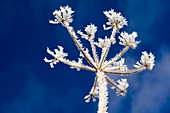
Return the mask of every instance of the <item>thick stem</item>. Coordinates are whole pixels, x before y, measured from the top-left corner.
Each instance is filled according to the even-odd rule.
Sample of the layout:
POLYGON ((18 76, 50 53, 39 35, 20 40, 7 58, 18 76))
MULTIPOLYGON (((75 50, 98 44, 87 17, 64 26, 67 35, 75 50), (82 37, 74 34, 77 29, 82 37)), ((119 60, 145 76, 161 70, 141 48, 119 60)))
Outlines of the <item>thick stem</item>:
POLYGON ((98 112, 96 113, 107 113, 107 110, 108 106, 107 108, 108 100, 108 93, 107 86, 107 82, 105 78, 105 74, 102 72, 97 72, 98 81, 99 91, 99 99, 98 108, 98 112))

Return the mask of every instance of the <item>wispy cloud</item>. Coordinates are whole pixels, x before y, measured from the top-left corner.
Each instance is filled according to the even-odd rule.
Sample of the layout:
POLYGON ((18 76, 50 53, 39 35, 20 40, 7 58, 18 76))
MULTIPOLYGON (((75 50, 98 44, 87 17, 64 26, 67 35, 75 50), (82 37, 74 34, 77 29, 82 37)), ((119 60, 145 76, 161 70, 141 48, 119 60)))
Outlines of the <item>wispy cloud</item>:
MULTIPOLYGON (((146 76, 154 76, 147 80, 145 80, 141 83, 141 87, 139 91, 135 97, 133 98, 132 103, 132 113, 142 113, 146 112, 153 113, 160 113, 161 108, 162 109, 167 109, 162 105, 165 104, 167 98, 170 94, 170 91, 167 89, 170 89, 170 81, 169 83, 170 77, 170 71, 169 69, 170 65, 169 61, 170 57, 170 52, 164 52, 166 53, 162 53, 162 58, 158 61, 156 66, 153 72, 154 73, 145 73, 147 74, 146 76)), ((144 76, 146 75, 142 75, 144 76)))
POLYGON ((128 89, 129 93, 125 96, 127 97, 111 97, 110 103, 109 105, 110 111, 119 112, 123 110, 123 109, 127 109, 127 107, 130 107, 126 113, 160 113, 162 109, 163 110, 169 109, 164 106, 164 105, 168 104, 167 102, 167 98, 169 98, 170 93, 169 88, 170 90, 170 81, 169 83, 170 77, 170 71, 169 69, 170 65, 169 61, 170 57, 170 52, 168 51, 163 51, 167 48, 163 47, 160 50, 160 60, 156 59, 156 65, 153 71, 146 71, 138 75, 131 75, 134 77, 129 77, 129 80, 130 86, 128 89))

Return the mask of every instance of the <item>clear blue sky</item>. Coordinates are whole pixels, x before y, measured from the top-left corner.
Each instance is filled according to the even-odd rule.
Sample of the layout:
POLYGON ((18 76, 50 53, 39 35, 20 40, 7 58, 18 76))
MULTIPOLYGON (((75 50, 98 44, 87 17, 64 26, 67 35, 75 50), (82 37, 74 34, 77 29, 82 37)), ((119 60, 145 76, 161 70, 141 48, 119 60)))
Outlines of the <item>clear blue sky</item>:
MULTIPOLYGON (((0 113, 80 113, 97 113, 97 103, 90 102, 88 104, 84 102, 84 96, 88 94, 93 83, 94 74, 83 70, 78 72, 61 63, 57 64, 54 69, 49 68, 49 65, 43 62, 43 58, 48 55, 46 52, 46 47, 53 49, 58 45, 62 45, 69 54, 69 59, 77 59, 79 53, 72 40, 65 29, 60 25, 52 25, 48 23, 48 19, 54 19, 52 14, 55 9, 59 9, 59 6, 64 5, 69 5, 75 12, 73 17, 74 19, 72 26, 77 30, 82 29, 89 23, 93 23, 98 26, 97 37, 103 37, 109 34, 109 32, 103 31, 102 26, 107 20, 102 11, 111 9, 115 9, 115 11, 120 12, 127 18, 129 25, 121 30, 130 33, 134 31, 138 32, 138 39, 142 41, 135 50, 131 50, 124 56, 126 59, 126 63, 131 67, 140 57, 142 51, 150 51, 154 53, 156 57, 156 65, 153 71, 147 71, 127 77, 130 85, 126 97, 116 96, 115 91, 111 90, 110 85, 108 86, 109 90, 109 113, 170 113, 169 104, 170 106, 170 68, 170 38, 169 34, 170 30, 170 26, 169 22, 170 18, 170 12, 169 8, 170 4, 170 0, 92 0, 12 0, 0 0, 0 46, 1 50, 0 59, 0 113)), ((116 52, 120 50, 122 46, 116 46, 112 49, 109 57, 113 56, 116 52)), ((118 79, 120 76, 114 76, 108 75, 112 78, 118 79)), ((88 46, 84 40, 86 46, 88 46)))

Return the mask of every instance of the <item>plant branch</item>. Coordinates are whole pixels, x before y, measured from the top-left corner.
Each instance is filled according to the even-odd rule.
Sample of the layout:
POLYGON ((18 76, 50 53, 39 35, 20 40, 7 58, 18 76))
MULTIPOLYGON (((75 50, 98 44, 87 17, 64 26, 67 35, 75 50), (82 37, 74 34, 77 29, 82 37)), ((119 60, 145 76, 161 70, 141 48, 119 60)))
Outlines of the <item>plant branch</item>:
POLYGON ((147 68, 144 66, 138 69, 134 69, 125 71, 105 71, 105 70, 103 71, 107 74, 115 74, 126 75, 135 74, 139 72, 143 71, 147 68))
POLYGON ((83 55, 89 64, 96 69, 97 69, 95 65, 94 66, 94 62, 90 60, 90 59, 85 53, 82 47, 82 46, 81 42, 76 39, 78 38, 75 32, 72 27, 68 26, 69 25, 64 25, 73 39, 73 40, 75 43, 77 47, 83 55))
POLYGON ((92 49, 93 56, 96 64, 97 70, 98 68, 98 64, 99 62, 96 50, 93 39, 92 38, 88 39, 90 40, 90 44, 92 49))
POLYGON ((92 94, 93 94, 96 88, 97 84, 97 79, 98 79, 96 75, 95 80, 93 86, 92 94))
POLYGON ((111 86, 112 84, 113 86, 121 91, 123 91, 123 90, 119 88, 117 84, 111 79, 107 76, 105 77, 108 82, 110 82, 111 86))
POLYGON ((106 67, 114 63, 120 58, 124 55, 123 54, 127 52, 129 48, 128 46, 125 46, 122 51, 121 50, 119 54, 115 54, 117 55, 111 59, 105 66, 103 66, 101 70, 105 69, 106 67))
POLYGON ((100 58, 99 69, 100 69, 107 55, 111 45, 111 43, 116 33, 117 29, 117 27, 115 26, 112 31, 112 33, 109 40, 108 47, 107 45, 105 49, 102 50, 105 52, 102 52, 101 59, 100 58))
POLYGON ((75 61, 71 61, 64 59, 55 59, 58 60, 63 63, 71 67, 78 68, 90 71, 95 72, 97 71, 95 69, 90 67, 83 64, 79 65, 78 63, 75 63, 75 61))

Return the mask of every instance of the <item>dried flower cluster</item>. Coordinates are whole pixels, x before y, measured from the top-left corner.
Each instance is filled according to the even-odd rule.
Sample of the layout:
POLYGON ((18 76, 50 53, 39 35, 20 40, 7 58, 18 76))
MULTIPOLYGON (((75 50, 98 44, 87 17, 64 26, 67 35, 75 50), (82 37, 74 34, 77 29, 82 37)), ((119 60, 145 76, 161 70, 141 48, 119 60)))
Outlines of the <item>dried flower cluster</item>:
POLYGON ((70 66, 73 70, 75 68, 78 72, 81 68, 82 69, 94 72, 96 73, 96 77, 95 78, 94 83, 88 95, 84 97, 85 101, 85 102, 89 102, 92 97, 93 102, 94 100, 95 102, 97 97, 99 99, 98 108, 98 113, 107 113, 108 93, 107 84, 110 83, 113 85, 112 89, 116 89, 116 91, 117 95, 121 95, 124 96, 127 92, 126 88, 127 89, 129 85, 127 81, 127 79, 121 79, 116 82, 111 79, 107 76, 107 74, 111 74, 128 75, 137 73, 147 69, 152 71, 154 64, 154 55, 151 53, 147 53, 146 51, 142 52, 141 60, 134 65, 135 69, 128 69, 128 66, 124 64, 125 60, 125 59, 121 57, 127 52, 129 48, 135 49, 140 42, 141 41, 136 41, 137 33, 135 32, 129 34, 126 32, 121 32, 119 37, 120 41, 119 44, 125 47, 117 54, 112 58, 110 60, 106 60, 109 50, 111 46, 112 45, 116 43, 115 34, 122 28, 126 25, 127 27, 127 22, 125 17, 124 17, 119 13, 115 12, 113 9, 108 11, 104 11, 104 14, 108 20, 105 25, 103 25, 104 30, 112 30, 111 35, 110 37, 105 36, 105 38, 98 38, 98 42, 94 42, 95 34, 97 32, 97 28, 94 24, 86 25, 84 34, 81 30, 78 30, 76 35, 76 33, 71 25, 70 27, 70 25, 73 21, 72 14, 75 12, 68 6, 66 6, 62 7, 61 5, 60 10, 57 10, 52 13, 55 17, 55 19, 53 20, 48 21, 53 24, 61 24, 65 27, 75 43, 75 44, 80 52, 80 58, 78 58, 78 61, 72 60, 72 61, 65 58, 69 55, 62 50, 64 50, 62 46, 58 46, 58 49, 54 49, 54 52, 47 48, 47 53, 51 55, 53 58, 49 60, 45 56, 44 60, 45 62, 50 63, 51 68, 54 68, 55 63, 61 62, 65 64, 70 66), (88 48, 83 47, 83 46, 80 40, 77 35, 77 33, 82 38, 86 39, 90 43, 92 51, 92 56, 89 52, 88 48), (96 50, 96 46, 97 47, 101 48, 101 55, 99 58, 96 50), (86 59, 89 64, 90 65, 84 65, 83 62, 83 58, 86 59))

